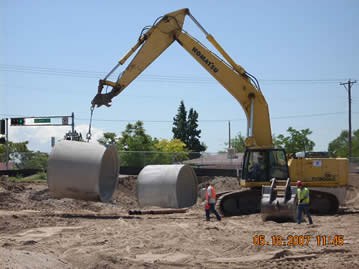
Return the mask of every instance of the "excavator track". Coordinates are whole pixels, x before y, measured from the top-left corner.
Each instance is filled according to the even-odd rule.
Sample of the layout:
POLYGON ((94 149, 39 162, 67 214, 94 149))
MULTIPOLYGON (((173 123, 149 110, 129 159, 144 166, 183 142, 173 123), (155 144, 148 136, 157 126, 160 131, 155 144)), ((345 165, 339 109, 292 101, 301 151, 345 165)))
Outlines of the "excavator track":
POLYGON ((324 215, 329 215, 334 214, 338 211, 339 207, 339 203, 337 198, 332 194, 315 190, 310 190, 310 209, 311 213, 315 214, 324 215))
POLYGON ((244 189, 237 191, 229 192, 224 194, 219 197, 217 203, 217 207, 220 212, 223 216, 234 216, 251 214, 260 213, 261 195, 261 189, 244 189))

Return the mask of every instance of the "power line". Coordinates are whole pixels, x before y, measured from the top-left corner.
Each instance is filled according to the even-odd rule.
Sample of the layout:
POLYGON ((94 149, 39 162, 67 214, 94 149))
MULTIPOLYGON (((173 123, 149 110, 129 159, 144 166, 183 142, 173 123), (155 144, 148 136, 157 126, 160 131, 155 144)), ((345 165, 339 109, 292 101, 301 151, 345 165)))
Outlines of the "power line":
MULTIPOLYGON (((275 117, 271 117, 271 119, 281 119, 296 118, 315 117, 319 117, 337 115, 344 114, 347 112, 330 112, 328 113, 315 113, 311 114, 295 115, 281 116, 275 117)), ((234 119, 209 119, 197 120, 200 122, 220 122, 237 121, 244 121, 247 119, 243 118, 236 118, 234 119)), ((93 119, 93 121, 104 122, 128 122, 137 121, 138 119, 137 120, 133 119, 124 119, 120 120, 114 119, 93 119)), ((140 120, 144 122, 159 123, 169 123, 174 122, 171 120, 140 120)), ((81 120, 86 121, 90 119, 86 118, 77 118, 77 120, 81 120)), ((359 112, 354 112, 355 114, 359 114, 359 112)))
MULTIPOLYGON (((42 75, 63 76, 67 77, 90 78, 97 78, 105 76, 103 72, 87 70, 69 69, 65 69, 46 67, 29 66, 0 64, 0 70, 6 72, 28 73, 31 74, 42 75)), ((142 75, 139 79, 144 81, 151 82, 181 83, 204 84, 209 84, 214 83, 214 80, 210 78, 205 78, 197 77, 190 75, 177 76, 173 75, 142 75)), ((258 79, 261 83, 276 84, 330 84, 337 83, 343 80, 343 78, 339 78, 335 79, 258 79)))
MULTIPOLYGON (((320 117, 338 115, 348 113, 346 112, 325 112, 323 113, 317 113, 296 115, 278 116, 271 117, 271 119, 282 119, 297 118, 316 117, 320 117)), ((130 122, 140 120, 138 119, 103 119, 99 118, 97 119, 93 119, 93 121, 102 122, 130 122)), ((243 121, 247 119, 243 118, 235 118, 233 119, 208 119, 198 120, 201 122, 219 122, 238 121, 243 121)), ((26 117, 25 115, 13 114, 0 114, 1 117, 6 117, 10 118, 15 117, 26 117)), ((157 122, 161 123, 174 122, 171 120, 153 120, 149 119, 151 120, 142 120, 140 121, 147 122, 151 122, 155 123, 157 122)), ((81 118, 77 117, 77 120, 83 121, 87 121, 90 119, 88 118, 81 118)), ((352 114, 359 114, 359 112, 352 112, 352 114)))

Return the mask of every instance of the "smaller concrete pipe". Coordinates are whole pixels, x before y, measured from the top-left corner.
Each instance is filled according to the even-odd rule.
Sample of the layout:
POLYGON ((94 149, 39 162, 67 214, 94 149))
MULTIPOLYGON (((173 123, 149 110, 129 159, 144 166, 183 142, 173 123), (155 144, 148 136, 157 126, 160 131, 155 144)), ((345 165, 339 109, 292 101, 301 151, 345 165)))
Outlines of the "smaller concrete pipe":
POLYGON ((197 200, 197 192, 198 182, 197 177, 194 171, 190 166, 184 165, 149 165, 144 167, 138 175, 137 186, 137 196, 140 206, 157 206, 165 208, 182 208, 191 206, 195 204, 197 200))
POLYGON ((58 198, 72 198, 84 200, 99 201, 106 202, 110 201, 118 182, 119 164, 116 146, 105 147, 98 144, 64 140, 56 144, 49 156, 47 173, 49 190, 51 195, 58 198))

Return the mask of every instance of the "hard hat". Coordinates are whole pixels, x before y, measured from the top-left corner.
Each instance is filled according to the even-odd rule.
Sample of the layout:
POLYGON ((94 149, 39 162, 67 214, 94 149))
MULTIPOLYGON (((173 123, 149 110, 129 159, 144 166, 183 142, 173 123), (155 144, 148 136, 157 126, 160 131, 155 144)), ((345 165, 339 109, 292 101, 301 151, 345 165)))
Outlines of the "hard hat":
POLYGON ((298 180, 296 184, 298 186, 296 187, 301 187, 303 185, 302 182, 303 181, 298 180))

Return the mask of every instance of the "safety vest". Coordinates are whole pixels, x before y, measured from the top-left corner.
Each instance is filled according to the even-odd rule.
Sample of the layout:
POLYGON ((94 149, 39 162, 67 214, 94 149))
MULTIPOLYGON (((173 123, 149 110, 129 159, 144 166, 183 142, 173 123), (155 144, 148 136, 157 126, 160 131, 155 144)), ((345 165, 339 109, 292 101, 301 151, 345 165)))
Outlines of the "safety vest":
POLYGON ((216 201, 216 194, 215 190, 213 186, 209 186, 206 191, 206 201, 210 204, 214 204, 216 201))
POLYGON ((310 200, 309 195, 309 189, 305 187, 303 189, 299 188, 297 188, 297 194, 298 200, 298 204, 309 204, 310 200), (301 202, 299 201, 304 200, 301 202))

